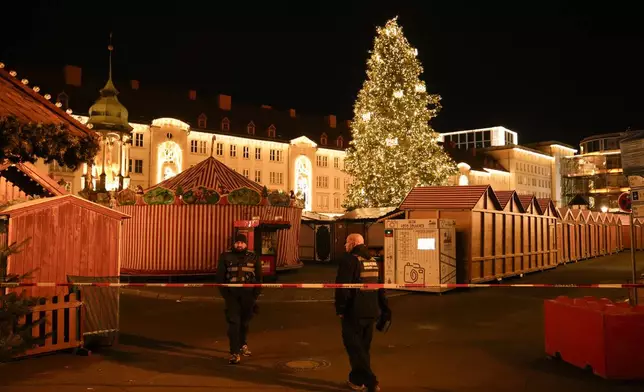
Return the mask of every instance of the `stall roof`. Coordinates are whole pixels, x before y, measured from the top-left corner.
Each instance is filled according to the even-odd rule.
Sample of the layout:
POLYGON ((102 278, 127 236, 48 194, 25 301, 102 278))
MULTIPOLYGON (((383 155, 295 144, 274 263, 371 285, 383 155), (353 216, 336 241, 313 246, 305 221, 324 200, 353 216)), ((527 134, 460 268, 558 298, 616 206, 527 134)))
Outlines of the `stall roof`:
POLYGON ((5 208, 0 211, 0 215, 9 216, 15 215, 36 209, 45 208, 51 205, 69 203, 83 207, 113 218, 116 219, 124 219, 131 218, 131 216, 118 211, 87 200, 83 198, 70 194, 52 197, 40 198, 14 204, 5 208))
POLYGON ((537 198, 533 195, 519 195, 519 198, 523 207, 524 211, 528 211, 528 210, 530 206, 533 202, 533 200, 537 202, 534 203, 538 210, 537 213, 539 214, 543 214, 543 209, 542 211, 541 206, 536 199, 537 198))
POLYGON ((0 63, 0 116, 14 116, 20 121, 24 123, 37 123, 63 125, 71 134, 81 138, 94 137, 94 133, 85 126, 64 111, 42 96, 32 88, 28 86, 29 82, 25 79, 20 79, 18 75, 14 76, 4 68, 4 64, 0 63))
POLYGON ((358 208, 348 212, 341 216, 336 219, 338 220, 375 220, 383 217, 396 210, 398 207, 377 207, 373 208, 358 208))
POLYGON ((331 222, 335 220, 335 219, 329 216, 322 214, 317 213, 310 211, 303 211, 302 214, 302 220, 307 221, 320 221, 331 222))
POLYGON ((446 186, 424 187, 415 187, 409 192, 399 207, 401 210, 428 209, 460 210, 473 209, 482 197, 487 193, 496 205, 497 209, 501 209, 498 199, 489 185, 473 185, 471 186, 446 186))
POLYGON ((243 187, 253 189, 261 194, 263 188, 261 185, 248 179, 242 175, 236 172, 215 158, 211 156, 210 157, 173 177, 147 189, 151 189, 160 187, 174 191, 180 186, 185 191, 195 188, 202 187, 217 190, 220 185, 230 191, 243 187))
POLYGON ((59 196, 69 193, 54 180, 48 176, 41 173, 32 163, 17 163, 13 164, 9 162, 5 162, 4 164, 0 164, 0 176, 5 178, 9 182, 16 186, 26 194, 33 196, 59 196))

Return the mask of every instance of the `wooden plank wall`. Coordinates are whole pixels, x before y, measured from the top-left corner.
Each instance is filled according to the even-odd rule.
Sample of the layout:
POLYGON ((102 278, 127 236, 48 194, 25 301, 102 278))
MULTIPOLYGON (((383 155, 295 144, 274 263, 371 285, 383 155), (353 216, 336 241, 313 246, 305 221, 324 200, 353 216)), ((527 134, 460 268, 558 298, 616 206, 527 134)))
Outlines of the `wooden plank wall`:
MULTIPOLYGON (((28 238, 32 238, 25 245, 20 253, 11 256, 9 260, 9 273, 23 274, 32 271, 32 281, 47 282, 67 282, 67 275, 75 275, 96 277, 103 276, 119 276, 119 235, 120 221, 89 209, 67 202, 40 209, 26 211, 22 214, 13 216, 9 222, 9 243, 20 242, 28 238)), ((55 288, 40 287, 25 289, 29 295, 40 296, 53 296, 66 294, 69 290, 64 287, 55 288)))

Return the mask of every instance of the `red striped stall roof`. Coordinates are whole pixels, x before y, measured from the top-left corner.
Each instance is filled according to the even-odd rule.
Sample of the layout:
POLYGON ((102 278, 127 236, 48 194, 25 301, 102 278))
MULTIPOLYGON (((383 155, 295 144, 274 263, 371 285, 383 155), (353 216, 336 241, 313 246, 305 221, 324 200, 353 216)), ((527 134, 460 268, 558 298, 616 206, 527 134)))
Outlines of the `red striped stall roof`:
POLYGON ((202 187, 217 190, 220 185, 230 191, 244 187, 249 188, 261 193, 262 189, 261 185, 247 178, 231 169, 211 156, 198 164, 182 172, 177 175, 149 188, 150 189, 160 187, 174 191, 180 186, 186 191, 198 187, 202 187))
POLYGON ((409 192, 399 207, 402 210, 427 209, 456 209, 461 210, 473 209, 481 198, 487 193, 497 205, 496 207, 500 209, 499 203, 494 193, 489 185, 474 185, 472 186, 446 186, 424 187, 415 187, 409 192))

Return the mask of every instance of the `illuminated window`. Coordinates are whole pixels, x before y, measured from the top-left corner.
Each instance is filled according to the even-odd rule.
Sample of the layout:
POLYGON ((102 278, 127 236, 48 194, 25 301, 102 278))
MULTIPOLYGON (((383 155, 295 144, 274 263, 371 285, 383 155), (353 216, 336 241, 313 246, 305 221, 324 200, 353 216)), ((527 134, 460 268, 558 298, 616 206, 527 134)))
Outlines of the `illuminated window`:
POLYGON ((334 157, 334 168, 339 168, 340 166, 339 161, 339 157, 334 157))
POLYGON ((229 131, 230 129, 230 122, 228 118, 224 118, 221 122, 221 130, 224 131, 229 131))
POLYGON ((259 170, 255 170, 255 182, 260 183, 261 183, 261 171, 259 170))
POLYGON ((243 169, 242 173, 244 177, 249 178, 249 169, 243 169))
POLYGON ((222 156, 224 155, 223 150, 224 152, 224 147, 223 143, 217 143, 216 148, 216 152, 217 156, 222 156))
POLYGON ((334 188, 336 189, 340 189, 340 178, 336 177, 334 177, 334 188))
POLYGON ((329 157, 317 155, 319 156, 316 156, 316 163, 318 167, 328 167, 328 158, 329 157))
POLYGON ((243 158, 245 159, 249 159, 249 147, 247 146, 243 146, 243 158))
POLYGON ((328 188, 329 186, 329 180, 328 176, 317 176, 316 181, 317 179, 317 187, 320 188, 328 188))
POLYGON ((327 134, 325 133, 323 133, 320 138, 320 144, 326 146, 327 144, 327 134))
POLYGON ((135 133, 135 138, 134 136, 135 143, 135 147, 143 147, 143 134, 141 133, 135 133))
POLYGON ((275 138, 276 136, 276 129, 274 125, 271 125, 268 129, 268 137, 271 138, 275 138))
POLYGON ((255 134, 255 125, 252 121, 248 124, 247 129, 248 134, 253 135, 255 134))
POLYGON ((190 149, 191 153, 197 153, 198 149, 198 145, 197 140, 191 140, 190 145, 191 145, 190 149))
POLYGON ((269 160, 272 161, 280 162, 282 159, 281 150, 271 149, 269 153, 269 160))
POLYGON ((336 143, 337 147, 342 148, 343 148, 344 141, 342 136, 339 136, 336 141, 336 143))
POLYGON ((230 156, 232 157, 236 157, 236 145, 230 145, 230 156))
POLYGON ((134 159, 134 173, 141 174, 143 173, 143 160, 136 159, 135 161, 134 159))
POLYGON ((255 149, 255 159, 257 160, 261 160, 261 148, 257 147, 255 149))
POLYGON ((206 154, 207 148, 207 141, 202 141, 204 140, 200 141, 199 142, 199 153, 202 154, 206 154))

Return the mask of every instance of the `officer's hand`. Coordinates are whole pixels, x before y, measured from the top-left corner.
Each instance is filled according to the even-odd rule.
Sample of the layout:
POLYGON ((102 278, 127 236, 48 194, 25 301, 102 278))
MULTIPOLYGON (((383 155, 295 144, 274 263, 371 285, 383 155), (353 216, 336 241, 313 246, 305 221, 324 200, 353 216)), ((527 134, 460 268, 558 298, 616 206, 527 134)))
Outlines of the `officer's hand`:
POLYGON ((256 302, 253 306, 253 312, 255 315, 259 314, 259 307, 257 303, 256 302))

